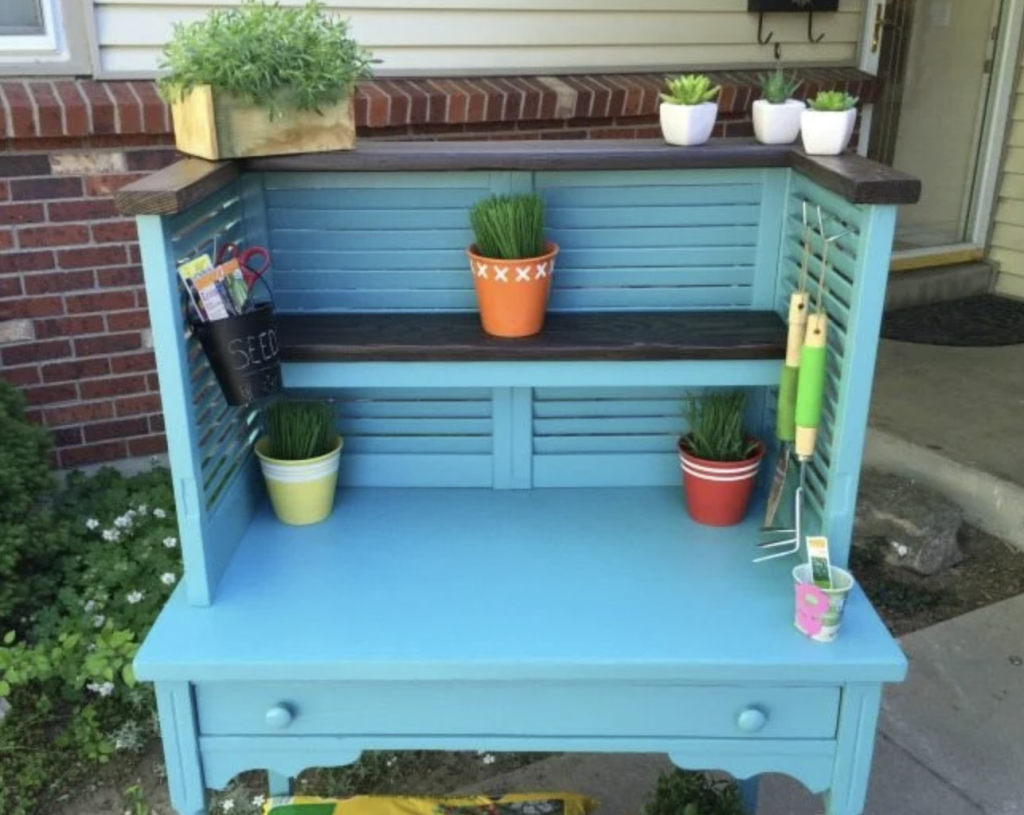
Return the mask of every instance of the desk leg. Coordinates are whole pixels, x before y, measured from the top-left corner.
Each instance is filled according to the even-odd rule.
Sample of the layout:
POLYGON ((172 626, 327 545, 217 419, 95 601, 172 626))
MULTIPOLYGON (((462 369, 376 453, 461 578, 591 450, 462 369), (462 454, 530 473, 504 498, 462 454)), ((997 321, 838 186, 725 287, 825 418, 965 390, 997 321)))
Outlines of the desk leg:
POLYGON ((759 782, 759 776, 756 775, 746 779, 737 779, 737 784, 741 801, 744 811, 748 815, 756 815, 757 811, 759 782))
POLYGON ((844 687, 843 691, 837 738, 837 751, 830 789, 826 795, 826 815, 863 815, 871 768, 877 722, 880 710, 882 686, 878 684, 851 684, 844 687))
POLYGON ((206 796, 199 750, 195 708, 191 686, 184 682, 163 682, 155 685, 167 776, 171 802, 178 815, 206 815, 206 796))
POLYGON ((293 793, 293 779, 285 775, 269 771, 267 772, 269 795, 272 797, 280 797, 291 796, 293 793))

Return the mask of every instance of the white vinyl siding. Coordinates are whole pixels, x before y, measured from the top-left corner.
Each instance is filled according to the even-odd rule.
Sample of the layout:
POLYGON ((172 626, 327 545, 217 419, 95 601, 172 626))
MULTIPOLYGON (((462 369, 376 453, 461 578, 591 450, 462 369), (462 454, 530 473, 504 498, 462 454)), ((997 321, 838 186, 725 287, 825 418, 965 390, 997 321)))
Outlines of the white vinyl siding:
MULTIPOLYGON (((826 36, 819 45, 808 43, 806 14, 768 14, 765 29, 776 33, 772 45, 757 45, 757 15, 746 12, 747 0, 432 0, 327 0, 328 8, 351 19, 356 38, 384 62, 376 68, 379 74, 476 74, 557 72, 729 66, 747 67, 774 63, 774 41, 781 44, 784 63, 856 65, 864 0, 841 0, 839 13, 815 15, 815 32, 826 36)), ((155 72, 161 46, 170 38, 173 22, 199 20, 210 7, 234 5, 235 0, 92 0, 100 72, 107 76, 150 76, 155 72)), ((283 0, 287 4, 298 4, 302 0, 283 0)))
POLYGON ((1024 80, 1024 53, 1021 62, 1008 132, 989 255, 990 259, 998 263, 1000 271, 996 286, 998 292, 1009 295, 1024 298, 1024 80))

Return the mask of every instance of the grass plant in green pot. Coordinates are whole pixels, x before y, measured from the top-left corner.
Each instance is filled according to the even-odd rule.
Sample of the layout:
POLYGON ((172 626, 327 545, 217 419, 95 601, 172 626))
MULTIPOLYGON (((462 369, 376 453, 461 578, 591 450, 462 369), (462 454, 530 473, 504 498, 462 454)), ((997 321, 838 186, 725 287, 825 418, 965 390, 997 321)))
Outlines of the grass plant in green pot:
POLYGON ((201 21, 176 24, 171 41, 165 46, 160 66, 166 73, 157 84, 162 97, 171 104, 177 147, 183 152, 213 160, 251 156, 352 149, 356 143, 352 100, 356 81, 370 76, 371 57, 350 35, 348 22, 327 12, 321 2, 311 0, 302 6, 286 6, 260 0, 248 0, 234 7, 210 11, 201 21))
POLYGON ((684 496, 688 512, 695 521, 711 526, 730 526, 740 523, 746 515, 756 482, 761 461, 765 451, 764 445, 745 430, 744 419, 746 396, 743 391, 719 391, 696 396, 687 401, 686 412, 688 431, 679 441, 678 447, 683 475, 684 496))
POLYGON ((333 404, 323 401, 280 399, 268 405, 263 414, 264 433, 255 446, 274 511, 279 520, 289 525, 308 525, 324 521, 332 511, 337 484, 339 463, 343 441, 337 430, 333 404))

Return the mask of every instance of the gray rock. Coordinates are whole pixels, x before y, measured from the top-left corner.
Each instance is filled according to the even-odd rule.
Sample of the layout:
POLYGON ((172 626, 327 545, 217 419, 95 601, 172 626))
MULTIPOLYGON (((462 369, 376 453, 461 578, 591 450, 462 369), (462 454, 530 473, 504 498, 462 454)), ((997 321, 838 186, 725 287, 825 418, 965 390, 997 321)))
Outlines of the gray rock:
POLYGON ((958 544, 958 533, 963 522, 962 510, 943 495, 907 478, 866 469, 862 474, 854 528, 854 544, 860 545, 877 538, 886 539, 885 555, 887 563, 926 576, 934 575, 960 562, 964 558, 958 544))

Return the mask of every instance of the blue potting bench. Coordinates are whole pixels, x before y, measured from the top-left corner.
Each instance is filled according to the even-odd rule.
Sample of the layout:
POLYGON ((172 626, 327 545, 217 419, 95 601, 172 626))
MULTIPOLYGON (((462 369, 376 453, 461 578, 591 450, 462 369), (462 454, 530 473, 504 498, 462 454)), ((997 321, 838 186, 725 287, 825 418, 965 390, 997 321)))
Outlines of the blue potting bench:
POLYGON ((802 202, 823 209, 832 243, 825 301, 831 322, 825 420, 807 482, 809 529, 828 533, 836 563, 847 561, 896 205, 917 200, 917 181, 858 157, 812 158, 793 148, 728 142, 687 149, 635 142, 368 144, 354 151, 215 164, 187 159, 120 192, 121 211, 137 215, 181 532, 186 575, 137 656, 136 675, 156 683, 172 801, 180 815, 204 813, 205 789, 222 787, 241 770, 265 769, 277 794, 305 767, 350 763, 368 748, 666 752, 683 768, 725 770, 742 779, 750 801, 760 772, 785 772, 826 797, 829 815, 858 815, 863 809, 882 684, 905 676, 904 658, 860 589, 851 595, 839 641, 823 646, 794 629, 793 557, 754 566, 763 498, 740 527, 713 530, 691 522, 683 509, 676 449, 685 395, 708 385, 747 388, 751 425, 773 439, 773 402, 785 345, 784 315, 799 267, 802 202), (198 251, 229 241, 269 246, 287 391, 335 398, 345 442, 338 502, 328 522, 304 529, 281 526, 268 510, 253 453, 260 407, 227 407, 197 343, 185 330, 175 265, 198 251), (547 331, 537 339, 495 341, 480 334, 466 257, 468 207, 489 192, 538 190, 547 201, 549 237, 561 245, 547 331))

